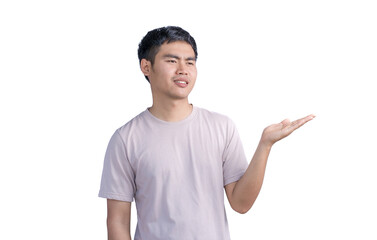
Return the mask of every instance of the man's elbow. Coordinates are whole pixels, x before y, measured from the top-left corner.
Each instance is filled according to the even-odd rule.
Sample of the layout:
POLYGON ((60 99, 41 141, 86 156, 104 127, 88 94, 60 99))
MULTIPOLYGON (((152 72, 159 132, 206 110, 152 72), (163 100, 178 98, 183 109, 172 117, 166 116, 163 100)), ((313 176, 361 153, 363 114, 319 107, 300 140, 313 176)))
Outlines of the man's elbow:
POLYGON ((251 205, 237 206, 232 206, 232 209, 235 211, 240 214, 245 214, 251 209, 252 205, 251 203, 251 205))
POLYGON ((245 214, 251 209, 249 208, 244 208, 246 209, 241 209, 237 211, 239 214, 245 214))
POLYGON ((238 214, 245 214, 250 210, 240 210, 236 212, 240 213, 238 214))

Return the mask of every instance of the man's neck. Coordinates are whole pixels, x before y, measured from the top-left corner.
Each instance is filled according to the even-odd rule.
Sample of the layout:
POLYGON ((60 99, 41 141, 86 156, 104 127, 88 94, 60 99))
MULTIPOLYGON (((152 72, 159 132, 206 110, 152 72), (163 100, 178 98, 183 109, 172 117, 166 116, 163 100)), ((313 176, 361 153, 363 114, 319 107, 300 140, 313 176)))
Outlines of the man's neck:
POLYGON ((192 104, 189 104, 187 100, 185 101, 176 101, 165 103, 158 103, 154 102, 152 106, 153 107, 148 108, 148 109, 153 115, 159 119, 169 122, 176 122, 180 121, 184 119, 190 115, 193 109, 193 108, 192 104))

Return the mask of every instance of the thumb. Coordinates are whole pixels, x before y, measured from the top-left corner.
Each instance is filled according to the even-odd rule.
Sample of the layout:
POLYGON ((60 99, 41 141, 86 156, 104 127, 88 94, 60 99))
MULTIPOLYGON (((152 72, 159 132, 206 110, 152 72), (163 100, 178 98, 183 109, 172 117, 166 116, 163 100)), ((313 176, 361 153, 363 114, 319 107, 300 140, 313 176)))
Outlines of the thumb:
POLYGON ((284 119, 281 123, 283 128, 287 126, 291 123, 289 119, 284 119))

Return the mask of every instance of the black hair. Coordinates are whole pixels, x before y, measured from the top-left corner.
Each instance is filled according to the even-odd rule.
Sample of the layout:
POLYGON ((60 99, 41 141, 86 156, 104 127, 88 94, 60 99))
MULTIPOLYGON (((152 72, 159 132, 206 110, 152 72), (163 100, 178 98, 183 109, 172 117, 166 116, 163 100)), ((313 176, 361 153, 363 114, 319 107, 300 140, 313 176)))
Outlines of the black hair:
MULTIPOLYGON (((196 43, 193 37, 185 30, 179 27, 175 26, 166 26, 168 27, 163 27, 152 30, 147 33, 144 37, 139 44, 138 52, 139 64, 141 64, 141 59, 145 59, 151 62, 152 67, 154 63, 155 57, 159 50, 161 45, 165 43, 169 43, 177 41, 183 41, 191 45, 194 51, 195 55, 195 61, 198 55, 196 43)), ((146 75, 145 78, 149 81, 148 77, 146 75)))

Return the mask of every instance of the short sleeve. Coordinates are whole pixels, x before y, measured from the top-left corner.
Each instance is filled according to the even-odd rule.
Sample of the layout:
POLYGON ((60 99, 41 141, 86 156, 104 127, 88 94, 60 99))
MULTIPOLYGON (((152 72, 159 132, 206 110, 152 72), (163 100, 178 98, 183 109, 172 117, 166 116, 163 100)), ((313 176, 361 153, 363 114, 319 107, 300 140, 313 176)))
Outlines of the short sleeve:
POLYGON ((226 131, 227 131, 226 138, 226 145, 223 154, 223 181, 224 186, 231 183, 239 180, 244 174, 248 166, 248 163, 246 157, 240 137, 234 123, 229 118, 226 131))
POLYGON ((133 200, 136 188, 135 183, 135 175, 128 158, 127 157, 126 152, 125 145, 117 129, 111 138, 106 151, 99 194, 99 197, 123 201, 132 202, 133 200))

